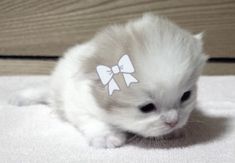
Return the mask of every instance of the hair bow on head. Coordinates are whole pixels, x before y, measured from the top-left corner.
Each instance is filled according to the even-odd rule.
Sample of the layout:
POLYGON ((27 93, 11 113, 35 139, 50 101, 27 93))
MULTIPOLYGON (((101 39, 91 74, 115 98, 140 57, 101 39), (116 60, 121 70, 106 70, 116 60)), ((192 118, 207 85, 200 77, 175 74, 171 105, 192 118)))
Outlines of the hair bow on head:
POLYGON ((112 94, 114 90, 120 90, 116 82, 113 78, 114 74, 117 74, 121 72, 123 75, 126 85, 129 87, 131 83, 134 83, 139 82, 129 73, 133 73, 134 72, 134 68, 128 55, 123 55, 120 59, 117 65, 114 66, 110 68, 104 65, 98 65, 96 68, 99 78, 100 78, 103 85, 108 85, 108 89, 109 95, 113 95, 112 94))

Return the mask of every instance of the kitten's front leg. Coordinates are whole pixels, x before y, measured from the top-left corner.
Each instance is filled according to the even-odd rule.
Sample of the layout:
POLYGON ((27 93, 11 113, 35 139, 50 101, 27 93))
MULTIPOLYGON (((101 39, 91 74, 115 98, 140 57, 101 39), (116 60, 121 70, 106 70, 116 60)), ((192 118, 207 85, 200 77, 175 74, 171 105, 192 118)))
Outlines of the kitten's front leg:
POLYGON ((86 120, 79 124, 79 128, 82 133, 86 138, 88 141, 89 145, 99 148, 113 148, 118 147, 124 144, 126 140, 126 134, 123 132, 101 121, 93 118, 91 117, 87 118, 86 119, 86 120))
POLYGON ((118 147, 124 144, 126 140, 126 135, 121 131, 102 120, 101 115, 102 109, 97 106, 92 94, 89 93, 90 89, 89 85, 85 82, 80 82, 75 84, 73 81, 67 85, 64 94, 64 105, 63 105, 66 118, 69 121, 79 129, 85 137, 90 145, 99 148, 113 148, 118 147))

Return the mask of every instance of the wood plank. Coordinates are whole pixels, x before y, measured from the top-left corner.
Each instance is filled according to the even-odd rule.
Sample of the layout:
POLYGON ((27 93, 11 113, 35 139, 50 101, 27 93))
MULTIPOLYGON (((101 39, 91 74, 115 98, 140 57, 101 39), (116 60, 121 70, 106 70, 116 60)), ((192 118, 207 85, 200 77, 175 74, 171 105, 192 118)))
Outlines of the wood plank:
POLYGON ((204 70, 203 74, 206 75, 235 75, 235 64, 233 63, 211 63, 207 64, 204 70))
MULTIPOLYGON (((50 74, 50 73, 53 69, 56 63, 56 61, 52 61, 24 60, 0 60, 0 75, 45 75, 50 74)), ((235 75, 235 64, 229 63, 230 64, 222 63, 208 63, 206 66, 203 74, 206 75, 235 75)))
POLYGON ((37 75, 42 74, 40 75, 50 74, 54 67, 56 62, 54 61, 47 61, 39 60, 41 61, 33 60, 0 60, 0 75, 37 75))
POLYGON ((80 43, 92 37, 97 30, 109 24, 126 22, 129 19, 142 15, 142 13, 151 11, 157 13, 167 16, 182 26, 194 32, 205 31, 206 33, 205 42, 206 52, 213 56, 235 56, 235 0, 166 0, 103 0, 82 0, 80 1, 74 0, 2 0, 0 2, 0 54, 13 55, 11 54, 24 55, 60 55, 69 47, 76 43, 80 43))

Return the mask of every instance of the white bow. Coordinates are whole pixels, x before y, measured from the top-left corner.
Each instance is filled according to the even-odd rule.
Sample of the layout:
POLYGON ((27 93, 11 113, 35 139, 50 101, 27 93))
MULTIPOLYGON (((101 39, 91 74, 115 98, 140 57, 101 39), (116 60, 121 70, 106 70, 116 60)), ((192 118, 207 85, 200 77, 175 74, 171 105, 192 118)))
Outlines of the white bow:
POLYGON ((121 57, 118 63, 118 65, 116 65, 111 68, 108 67, 103 65, 98 65, 96 68, 98 75, 100 78, 103 85, 108 85, 109 96, 110 95, 112 95, 113 91, 116 90, 120 90, 120 89, 117 84, 113 78, 114 73, 115 74, 119 74, 117 73, 122 72, 124 77, 125 82, 127 86, 130 86, 131 83, 134 83, 139 82, 129 73, 133 73, 134 72, 134 68, 128 55, 125 55, 121 57))

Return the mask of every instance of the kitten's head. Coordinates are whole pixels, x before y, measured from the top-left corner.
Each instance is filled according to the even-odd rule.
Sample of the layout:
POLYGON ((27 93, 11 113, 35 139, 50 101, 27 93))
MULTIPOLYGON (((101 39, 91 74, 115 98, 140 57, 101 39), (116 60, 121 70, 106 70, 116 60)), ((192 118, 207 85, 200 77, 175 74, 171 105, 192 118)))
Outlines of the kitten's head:
POLYGON ((113 125, 125 130, 139 134, 146 137, 163 135, 172 132, 172 131, 185 125, 195 105, 197 92, 196 87, 196 83, 207 57, 204 55, 200 35, 194 36, 190 33, 180 28, 166 19, 146 14, 143 18, 130 22, 122 26, 112 26, 97 35, 93 41, 97 49, 95 53, 84 62, 84 67, 86 67, 86 73, 93 73, 97 78, 93 79, 92 90, 98 105, 104 110, 105 114, 104 118, 113 125), (121 73, 114 76, 114 80, 118 83, 121 91, 116 91, 110 96, 98 77, 95 71, 97 65, 105 65, 111 67, 116 64, 123 54, 128 54, 135 69, 135 72, 131 74, 139 81, 127 87, 121 73))

